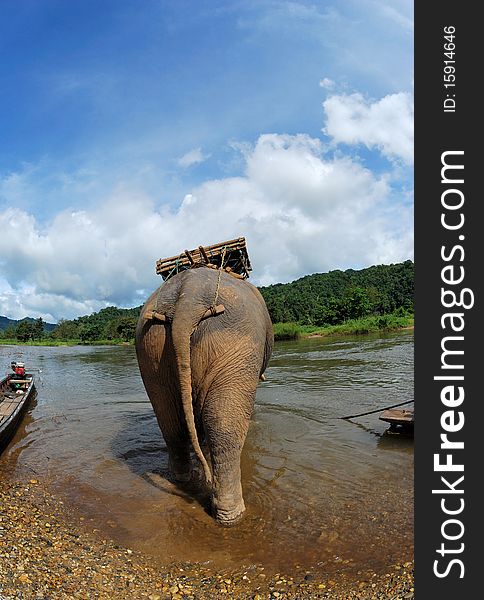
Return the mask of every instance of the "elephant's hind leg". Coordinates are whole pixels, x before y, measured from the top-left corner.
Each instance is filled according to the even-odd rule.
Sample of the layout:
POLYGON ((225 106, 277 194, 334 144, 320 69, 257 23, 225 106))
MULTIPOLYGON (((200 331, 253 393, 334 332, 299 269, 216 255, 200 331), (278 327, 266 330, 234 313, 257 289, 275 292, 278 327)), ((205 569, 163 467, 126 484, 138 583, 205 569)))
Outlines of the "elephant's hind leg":
POLYGON ((192 478, 191 449, 188 430, 183 416, 180 412, 180 408, 173 398, 169 396, 160 397, 159 391, 154 397, 150 393, 150 398, 161 430, 167 447, 169 458, 169 468, 176 481, 183 482, 189 482, 192 478))
POLYGON ((153 325, 145 325, 137 338, 137 354, 143 381, 167 447, 169 458, 169 467, 176 480, 182 482, 191 480, 191 467, 189 435, 179 398, 178 377, 176 369, 170 334, 164 325, 157 324, 153 325))
MULTIPOLYGON (((242 450, 247 433, 250 419, 250 411, 252 407, 246 411, 240 409, 240 403, 236 402, 240 395, 241 391, 240 387, 231 384, 210 392, 205 402, 203 413, 203 422, 211 457, 213 478, 212 501, 213 515, 218 522, 226 526, 230 526, 236 523, 242 518, 245 508, 242 492, 240 462, 242 450)), ((254 390, 252 398, 256 395, 254 390)))

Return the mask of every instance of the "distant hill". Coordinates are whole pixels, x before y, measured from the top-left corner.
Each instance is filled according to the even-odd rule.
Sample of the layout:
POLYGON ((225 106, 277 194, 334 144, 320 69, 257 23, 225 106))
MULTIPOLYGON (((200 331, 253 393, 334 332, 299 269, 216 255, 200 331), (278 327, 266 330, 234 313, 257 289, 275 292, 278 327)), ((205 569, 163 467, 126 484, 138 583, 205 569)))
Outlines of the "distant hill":
MULTIPOLYGON (((20 322, 25 320, 29 322, 34 322, 36 319, 28 317, 20 320, 16 320, 10 319, 4 316, 0 316, 0 330, 4 330, 10 327, 16 327, 20 322)), ((48 333, 56 328, 57 325, 55 324, 44 322, 44 331, 48 333)))
POLYGON ((316 325, 341 323, 349 318, 357 318, 370 314, 381 315, 391 313, 398 310, 413 311, 414 279, 414 263, 409 260, 402 263, 372 266, 361 270, 349 269, 345 271, 338 270, 308 275, 290 283, 273 285, 259 288, 265 300, 273 322, 296 322, 302 324, 316 325))

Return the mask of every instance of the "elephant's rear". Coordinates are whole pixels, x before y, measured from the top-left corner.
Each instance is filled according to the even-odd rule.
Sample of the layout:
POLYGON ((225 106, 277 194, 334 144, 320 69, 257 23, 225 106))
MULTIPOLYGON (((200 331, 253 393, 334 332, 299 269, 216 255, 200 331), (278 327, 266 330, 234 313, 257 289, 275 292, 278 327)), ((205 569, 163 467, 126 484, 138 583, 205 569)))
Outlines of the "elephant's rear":
POLYGON ((240 455, 247 431, 259 377, 264 372, 272 351, 273 339, 272 327, 266 306, 258 290, 251 285, 226 273, 206 268, 198 268, 178 274, 159 288, 148 300, 142 310, 136 333, 136 348, 142 377, 165 438, 173 464, 182 471, 186 444, 189 440, 204 469, 207 481, 213 480, 213 500, 215 513, 220 521, 226 524, 235 522, 244 510, 240 481, 240 455), (211 469, 201 451, 197 431, 204 433, 210 449, 211 469), (220 315, 206 310, 217 305, 223 305, 223 311, 220 315))
POLYGON ((254 373, 259 377, 266 369, 273 347, 273 329, 265 303, 257 288, 226 273, 206 268, 198 268, 181 273, 166 282, 151 295, 142 309, 136 332, 136 348, 141 372, 145 385, 150 388, 160 384, 176 388, 180 379, 176 363, 177 350, 173 343, 173 331, 182 331, 190 344, 190 356, 182 356, 183 361, 190 361, 195 396, 203 402, 203 396, 213 379, 222 380, 237 372, 245 372, 248 379, 252 379, 254 373), (224 306, 224 313, 201 320, 208 308, 216 304, 224 306), (154 312, 165 317, 164 322, 152 317, 154 312))

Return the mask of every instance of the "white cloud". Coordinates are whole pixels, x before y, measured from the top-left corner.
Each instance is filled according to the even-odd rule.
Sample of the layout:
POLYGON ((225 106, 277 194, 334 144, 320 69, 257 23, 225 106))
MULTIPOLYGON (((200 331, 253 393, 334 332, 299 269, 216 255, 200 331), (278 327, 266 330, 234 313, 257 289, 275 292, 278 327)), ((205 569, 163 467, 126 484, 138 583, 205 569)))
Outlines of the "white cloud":
POLYGON ((402 0, 394 2, 394 7, 386 0, 383 2, 374 2, 374 6, 376 10, 376 14, 380 13, 383 16, 398 25, 405 31, 411 34, 414 30, 414 26, 413 3, 402 0))
POLYGON ((411 94, 406 92, 388 95, 375 102, 369 102, 359 93, 348 95, 335 95, 328 98, 323 104, 326 115, 326 125, 323 131, 332 138, 335 143, 358 144, 363 144, 369 148, 378 148, 388 159, 400 159, 407 164, 413 164, 413 99, 411 94))
POLYGON ((193 165, 202 163, 210 157, 210 155, 204 155, 201 148, 197 148, 191 150, 182 156, 177 162, 178 165, 183 168, 188 168, 193 165))
POLYGON ((326 77, 321 80, 320 80, 319 84, 321 88, 329 90, 334 89, 335 85, 335 82, 329 78, 326 77))
POLYGON ((93 209, 81 211, 61 211, 48 225, 43 225, 24 210, 9 208, 0 213, 0 314, 18 317, 29 315, 51 319, 70 318, 91 312, 109 304, 129 306, 140 304, 161 281, 154 273, 156 259, 178 253, 184 249, 245 235, 254 269, 253 282, 265 284, 290 280, 309 273, 401 261, 412 256, 412 209, 391 187, 389 177, 378 177, 355 160, 326 156, 320 141, 305 135, 294 136, 271 134, 261 136, 253 147, 244 149, 245 171, 244 176, 207 181, 191 190, 176 209, 164 204, 159 210, 151 197, 119 187, 93 209))
POLYGON ((7 282, 0 279, 0 312, 2 316, 8 315, 10 319, 21 319, 27 316, 34 318, 42 317, 44 321, 51 323, 55 322, 64 315, 76 316, 90 314, 108 306, 110 303, 97 300, 75 300, 59 295, 38 292, 36 286, 25 284, 21 284, 14 289, 7 282))

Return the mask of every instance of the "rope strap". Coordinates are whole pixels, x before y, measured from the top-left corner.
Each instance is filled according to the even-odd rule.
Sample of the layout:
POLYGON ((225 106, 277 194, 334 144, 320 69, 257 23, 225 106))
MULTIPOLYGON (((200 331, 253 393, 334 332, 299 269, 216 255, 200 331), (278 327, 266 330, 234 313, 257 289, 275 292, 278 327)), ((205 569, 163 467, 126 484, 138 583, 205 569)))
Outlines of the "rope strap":
POLYGON ((210 308, 215 308, 219 293, 220 285, 221 275, 223 268, 225 257, 227 247, 225 245, 222 252, 221 266, 220 264, 215 295, 214 299, 210 308))
MULTIPOLYGON (((225 311, 223 305, 217 305, 220 288, 222 270, 224 265, 227 248, 225 245, 222 252, 221 264, 218 270, 219 270, 214 298, 212 303, 202 317, 202 320, 210 316, 215 316, 225 311)), ((149 316, 147 313, 146 317, 150 319, 156 319, 161 321, 167 319, 160 312, 160 308, 159 303, 162 290, 161 287, 155 299, 154 308, 149 316)), ((178 272, 179 261, 177 260, 175 265, 169 274, 165 281, 169 279, 175 270, 178 272)), ((194 268, 200 266, 206 266, 198 263, 193 263, 190 268, 194 268)))
POLYGON ((376 413, 385 410, 392 408, 394 408, 408 404, 415 402, 412 400, 400 403, 370 411, 354 415, 352 415, 344 417, 340 417, 340 419, 345 420, 376 413))

